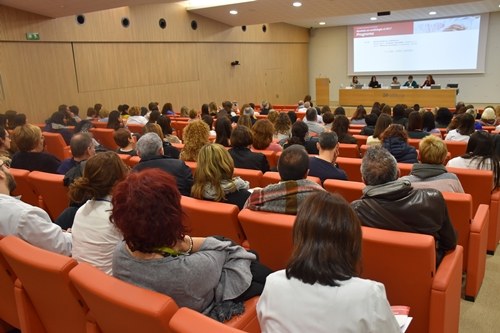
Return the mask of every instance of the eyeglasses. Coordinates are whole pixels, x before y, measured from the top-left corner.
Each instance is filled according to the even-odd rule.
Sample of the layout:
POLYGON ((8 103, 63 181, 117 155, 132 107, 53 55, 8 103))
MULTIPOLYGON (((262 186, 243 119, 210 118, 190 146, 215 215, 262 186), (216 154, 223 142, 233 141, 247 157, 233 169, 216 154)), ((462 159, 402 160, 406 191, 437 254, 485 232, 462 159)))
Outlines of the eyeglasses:
POLYGON ((0 160, 0 169, 5 166, 7 169, 10 169, 10 163, 6 162, 7 161, 0 160))

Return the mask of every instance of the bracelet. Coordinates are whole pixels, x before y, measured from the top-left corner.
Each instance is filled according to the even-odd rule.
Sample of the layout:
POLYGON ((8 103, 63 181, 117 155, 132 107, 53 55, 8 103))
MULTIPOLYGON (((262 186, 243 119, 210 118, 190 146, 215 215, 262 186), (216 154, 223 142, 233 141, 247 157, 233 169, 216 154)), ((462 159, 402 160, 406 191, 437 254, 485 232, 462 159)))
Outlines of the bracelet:
POLYGON ((188 238, 189 236, 190 244, 190 245, 188 249, 185 253, 187 255, 191 254, 193 247, 193 241, 191 236, 187 235, 188 238))

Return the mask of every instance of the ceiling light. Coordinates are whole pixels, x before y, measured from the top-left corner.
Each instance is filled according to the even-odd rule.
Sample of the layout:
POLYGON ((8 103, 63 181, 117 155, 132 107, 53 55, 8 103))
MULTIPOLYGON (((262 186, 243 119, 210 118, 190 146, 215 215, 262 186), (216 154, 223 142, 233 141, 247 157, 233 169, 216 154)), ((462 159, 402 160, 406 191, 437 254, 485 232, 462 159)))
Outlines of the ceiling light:
POLYGON ((323 21, 322 21, 317 24, 321 25, 325 25, 327 23, 323 21))
POLYGON ((228 12, 232 15, 237 15, 238 13, 238 11, 236 10, 231 10, 228 12))
POLYGON ((377 19, 377 17, 371 17, 370 20, 372 21, 376 21, 377 19))
POLYGON ((430 10, 429 15, 435 15, 438 13, 435 11, 431 11, 430 10))
POLYGON ((302 3, 297 1, 295 3, 294 1, 292 5, 295 7, 301 7, 302 5, 302 3))

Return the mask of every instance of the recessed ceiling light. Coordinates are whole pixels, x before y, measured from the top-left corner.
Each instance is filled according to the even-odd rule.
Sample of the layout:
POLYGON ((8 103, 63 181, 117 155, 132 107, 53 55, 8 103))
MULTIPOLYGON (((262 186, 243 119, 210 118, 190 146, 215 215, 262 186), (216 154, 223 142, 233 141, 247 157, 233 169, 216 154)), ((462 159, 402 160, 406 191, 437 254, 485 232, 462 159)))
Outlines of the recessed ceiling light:
POLYGON ((438 13, 435 11, 431 11, 430 10, 429 15, 435 15, 438 13))
POLYGON ((323 21, 322 21, 317 24, 321 25, 325 25, 327 23, 323 21))
POLYGON ((377 19, 377 17, 371 17, 370 20, 372 21, 376 21, 377 19))
POLYGON ((238 13, 238 11, 236 10, 230 10, 229 14, 230 13, 232 15, 237 15, 238 13))
POLYGON ((301 7, 302 5, 302 3, 297 1, 295 3, 294 1, 292 5, 295 7, 301 7))

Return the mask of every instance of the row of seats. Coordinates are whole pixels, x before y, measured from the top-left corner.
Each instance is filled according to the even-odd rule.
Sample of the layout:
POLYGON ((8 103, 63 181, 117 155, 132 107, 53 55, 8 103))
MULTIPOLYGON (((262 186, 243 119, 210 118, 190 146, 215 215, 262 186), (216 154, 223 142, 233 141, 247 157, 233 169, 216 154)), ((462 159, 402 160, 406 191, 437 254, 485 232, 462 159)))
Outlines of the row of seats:
POLYGON ((180 310, 172 298, 122 281, 106 274, 86 263, 78 264, 74 259, 35 247, 14 236, 8 236, 0 240, 0 294, 2 298, 0 305, 1 332, 6 332, 10 326, 21 329, 23 333, 65 333, 69 332, 78 333, 133 333, 138 332, 161 333, 176 332, 180 333, 201 332, 260 332, 255 308, 258 296, 245 302, 245 312, 225 323, 221 324, 192 310, 184 308, 180 310))

